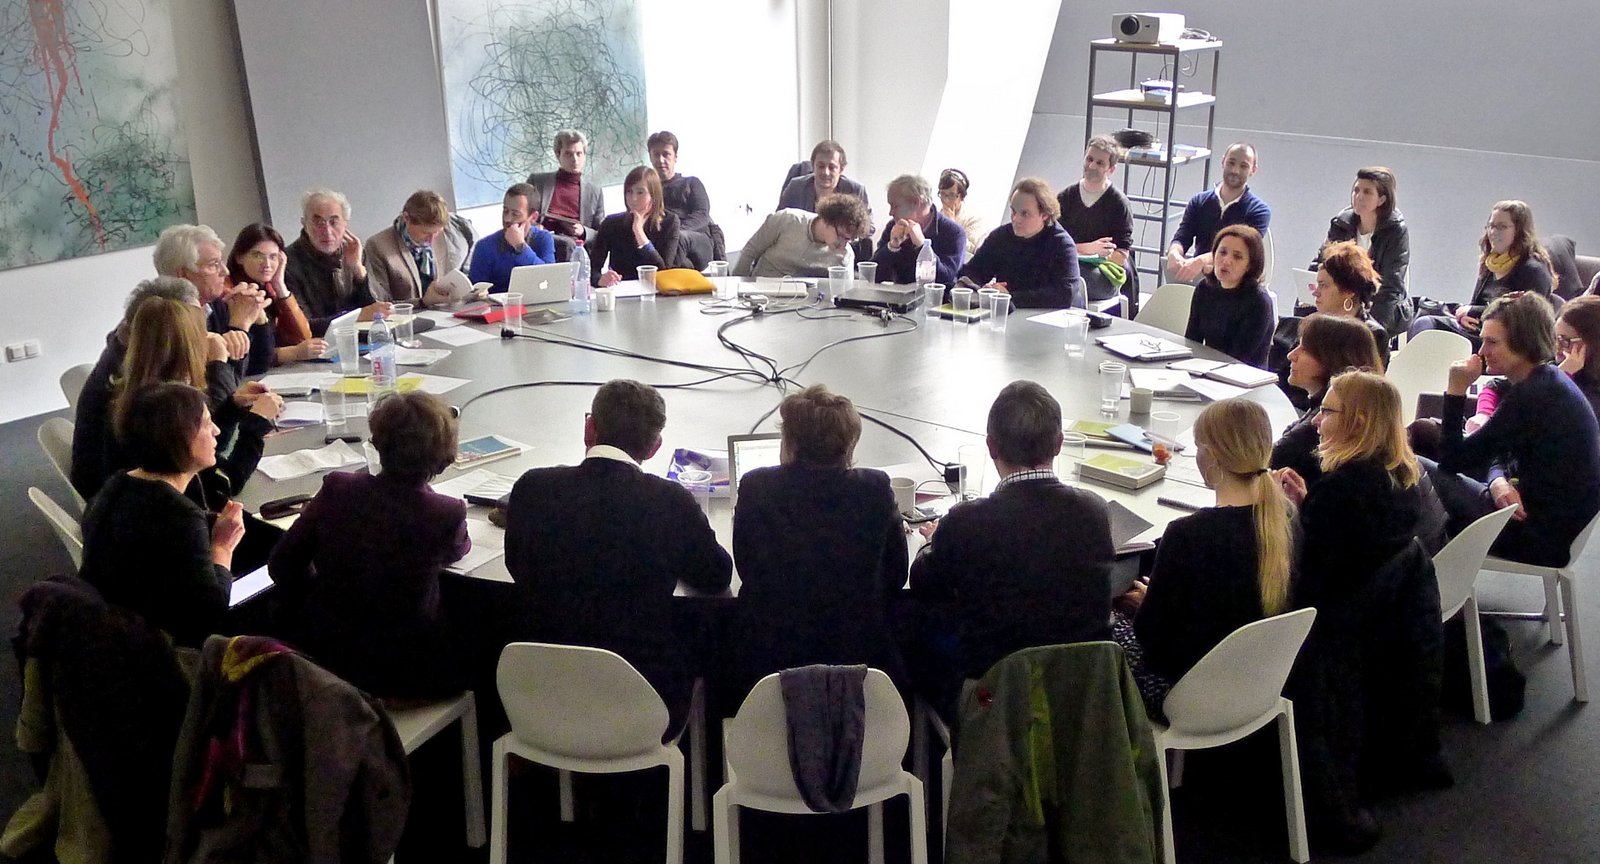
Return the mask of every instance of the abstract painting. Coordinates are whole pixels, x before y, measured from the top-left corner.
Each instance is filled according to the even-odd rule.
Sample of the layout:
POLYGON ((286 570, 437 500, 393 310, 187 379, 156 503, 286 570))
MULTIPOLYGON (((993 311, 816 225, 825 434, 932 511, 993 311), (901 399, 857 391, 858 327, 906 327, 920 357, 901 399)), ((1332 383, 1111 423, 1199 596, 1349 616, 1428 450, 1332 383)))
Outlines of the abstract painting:
POLYGON ((177 106, 177 70, 168 0, 0 0, 0 270, 151 243, 162 228, 174 222, 194 222, 195 208, 186 141, 177 106))
POLYGON ((552 146, 554 132, 567 127, 582 130, 589 140, 586 176, 604 185, 620 183, 628 171, 645 160, 646 96, 640 21, 636 0, 439 0, 444 89, 451 145, 453 178, 458 208, 499 202, 506 187, 534 172, 557 168, 552 146))

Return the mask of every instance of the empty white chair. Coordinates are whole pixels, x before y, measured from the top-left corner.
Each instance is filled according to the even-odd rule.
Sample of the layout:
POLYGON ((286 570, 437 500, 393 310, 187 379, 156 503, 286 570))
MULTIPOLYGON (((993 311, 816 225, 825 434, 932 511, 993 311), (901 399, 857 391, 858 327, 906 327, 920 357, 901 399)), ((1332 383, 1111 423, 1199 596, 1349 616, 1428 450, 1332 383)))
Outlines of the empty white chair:
POLYGON ((1275 720, 1278 728, 1283 787, 1291 860, 1307 863, 1309 856, 1292 702, 1281 695, 1286 679, 1315 618, 1316 610, 1307 608, 1265 619, 1240 627, 1212 649, 1172 687, 1162 706, 1169 722, 1166 726, 1151 721, 1163 779, 1163 851, 1166 864, 1173 864, 1175 856, 1165 753, 1174 750, 1173 783, 1181 779, 1182 751, 1217 747, 1237 741, 1275 720))
POLYGON ((1460 335, 1442 330, 1428 330, 1407 341, 1401 349, 1393 354, 1385 376, 1400 392, 1403 424, 1409 424, 1416 419, 1418 396, 1427 393, 1442 393, 1446 385, 1450 364, 1472 355, 1471 341, 1460 335))
POLYGON ((1475 589, 1477 575, 1483 567, 1490 547, 1517 508, 1512 505, 1478 519, 1464 529, 1433 557, 1438 583, 1443 621, 1447 621, 1460 609, 1465 628, 1474 716, 1478 723, 1487 724, 1490 719, 1483 645, 1475 589))
POLYGON ((40 489, 36 487, 29 487, 28 494, 30 499, 50 523, 58 537, 63 543, 75 567, 81 567, 83 558, 84 542, 80 525, 75 518, 40 489))
MULTIPOLYGON (((786 713, 778 673, 760 679, 745 699, 736 716, 724 724, 725 755, 729 780, 713 796, 713 826, 716 864, 732 864, 739 861, 738 807, 781 813, 812 814, 796 786, 788 758, 786 713)), ((909 797, 910 846, 913 864, 927 864, 926 825, 922 783, 901 768, 910 732, 905 706, 887 675, 878 669, 869 669, 864 683, 865 729, 854 808, 869 807, 869 860, 875 864, 883 862, 882 802, 903 793, 909 797)))
POLYGON ((1141 307, 1135 319, 1139 323, 1180 335, 1186 330, 1195 286, 1181 283, 1168 283, 1160 286, 1141 307))
POLYGON ((1562 644, 1562 629, 1563 617, 1565 622, 1565 634, 1574 687, 1574 700, 1581 703, 1587 702, 1587 680, 1581 643, 1576 592, 1576 567, 1600 520, 1598 513, 1571 544, 1568 563, 1561 567, 1550 567, 1523 563, 1490 555, 1484 560, 1483 569, 1489 571, 1538 576, 1544 581, 1546 597, 1546 614, 1549 619, 1551 644, 1562 644))
MULTIPOLYGON (((1264 250, 1263 270, 1258 283, 1264 289, 1268 287, 1271 281, 1275 262, 1275 250, 1272 232, 1269 227, 1262 235, 1264 250)), ((1275 293, 1270 292, 1274 299, 1274 309, 1277 310, 1275 293)))
POLYGON ((87 379, 93 370, 93 364, 81 364, 71 367, 64 371, 59 380, 60 386, 70 409, 75 411, 82 391, 87 379))
POLYGON ((683 853, 684 758, 677 746, 661 742, 669 723, 668 709, 650 683, 620 655, 602 648, 519 642, 505 646, 497 667, 497 686, 512 730, 494 743, 490 862, 504 864, 507 853, 508 758, 513 755, 559 770, 561 819, 572 822, 574 811, 570 773, 625 773, 664 765, 668 770, 668 799, 665 858, 666 864, 680 864, 683 853))
POLYGON ((482 797, 480 760, 478 749, 477 722, 474 693, 469 690, 448 699, 425 703, 402 702, 385 706, 407 755, 453 723, 461 724, 461 746, 466 839, 469 846, 480 849, 486 842, 486 831, 482 797))
POLYGON ((39 444, 60 476, 67 484, 71 498, 80 517, 86 509, 86 503, 72 486, 70 478, 72 438, 74 433, 74 423, 63 418, 49 418, 42 423, 37 432, 39 444))

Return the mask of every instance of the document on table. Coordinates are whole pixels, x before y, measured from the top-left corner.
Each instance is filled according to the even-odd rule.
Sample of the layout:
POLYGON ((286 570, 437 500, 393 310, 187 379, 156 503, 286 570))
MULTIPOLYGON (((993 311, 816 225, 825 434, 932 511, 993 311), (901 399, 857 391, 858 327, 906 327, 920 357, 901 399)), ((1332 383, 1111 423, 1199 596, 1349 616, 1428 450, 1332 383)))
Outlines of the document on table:
MULTIPOLYGON (((396 381, 396 388, 398 392, 404 393, 418 390, 436 395, 440 395, 468 383, 469 379, 430 375, 419 373, 409 373, 399 377, 396 381)), ((329 389, 350 395, 368 395, 372 393, 372 383, 370 375, 361 377, 342 378, 329 389)))
POLYGON ((420 336, 444 344, 458 347, 483 341, 488 341, 500 338, 497 332, 481 330, 475 328, 458 327, 441 330, 436 328, 420 336))
POLYGON ((1084 310, 1071 308, 1063 308, 1030 316, 1026 320, 1060 328, 1066 328, 1073 319, 1083 319, 1085 314, 1084 310))
POLYGON ((498 497, 510 491, 515 479, 484 469, 477 469, 447 480, 438 481, 430 485, 432 490, 441 495, 462 499, 468 494, 484 486, 484 496, 498 497))
POLYGON ((504 530, 484 520, 468 518, 467 523, 469 537, 472 543, 472 549, 460 560, 450 565, 445 569, 458 574, 467 574, 487 563, 504 555, 504 530))
POLYGON ((342 377, 337 373, 319 372, 299 372, 297 373, 273 373, 262 377, 259 382, 275 391, 318 390, 331 386, 342 377))
POLYGON ((308 401, 293 401, 284 403, 281 411, 275 422, 281 428, 298 428, 304 426, 316 425, 325 422, 325 417, 323 407, 320 403, 308 401))
POLYGON ((340 439, 319 449, 304 449, 281 455, 262 457, 258 463, 258 470, 272 480, 279 481, 297 478, 319 471, 354 465, 366 464, 364 455, 340 439))
POLYGON ((425 366, 430 365, 449 356, 452 352, 447 349, 431 349, 396 347, 396 364, 402 366, 425 366))
POLYGON ((464 323, 464 319, 459 318, 448 312, 429 310, 425 310, 414 313, 419 317, 425 318, 434 322, 434 327, 430 332, 436 332, 441 329, 456 327, 464 323))

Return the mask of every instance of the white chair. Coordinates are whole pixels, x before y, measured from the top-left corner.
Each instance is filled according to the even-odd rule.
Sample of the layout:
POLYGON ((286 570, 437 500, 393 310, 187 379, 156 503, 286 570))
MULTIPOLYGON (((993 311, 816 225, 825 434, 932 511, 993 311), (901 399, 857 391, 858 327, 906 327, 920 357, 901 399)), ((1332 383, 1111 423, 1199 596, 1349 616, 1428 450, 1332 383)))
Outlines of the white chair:
POLYGON ((65 547, 75 567, 82 567, 84 544, 81 528, 77 520, 45 493, 36 487, 29 487, 28 494, 29 498, 46 518, 65 547))
MULTIPOLYGON (((1275 260, 1275 248, 1271 230, 1269 227, 1262 235, 1264 250, 1263 270, 1258 284, 1263 288, 1267 288, 1271 282, 1275 260)), ((1273 292, 1274 307, 1276 311, 1276 294, 1273 292)))
POLYGON ((1433 557, 1437 577, 1443 620, 1448 621, 1459 609, 1462 613, 1466 635, 1474 717, 1481 724, 1489 723, 1490 719, 1482 636, 1475 589, 1477 575, 1483 567, 1490 547, 1517 508, 1513 505, 1480 518, 1464 529, 1433 557))
POLYGON ((1598 513, 1571 544, 1568 563, 1560 568, 1528 564, 1490 555, 1484 560, 1483 569, 1488 571, 1537 576, 1543 578, 1546 597, 1545 613, 1549 618, 1550 644, 1562 645, 1562 624, 1565 620, 1565 634, 1574 687, 1574 700, 1580 703, 1588 702, 1587 681, 1581 642, 1576 594, 1576 567, 1600 521, 1598 513))
POLYGON ((558 769, 561 819, 570 823, 575 818, 571 773, 624 773, 665 766, 669 772, 665 862, 680 864, 683 855, 684 757, 676 745, 661 743, 669 722, 668 709, 650 683, 621 656, 607 650, 587 647, 520 642, 505 646, 497 668, 497 687, 513 731, 494 742, 490 862, 504 864, 507 854, 508 759, 512 755, 558 769))
POLYGON ((1416 419, 1418 396, 1427 393, 1440 393, 1445 389, 1450 365, 1471 355, 1472 351, 1471 342, 1461 335, 1441 330, 1428 330, 1407 341, 1403 348, 1393 354, 1385 376, 1400 392, 1403 424, 1409 424, 1416 419))
POLYGON ((1148 300, 1142 304, 1135 321, 1170 333, 1181 334, 1186 330, 1195 286, 1181 283, 1169 283, 1160 286, 1148 300))
MULTIPOLYGON (((812 814, 797 789, 788 758, 786 715, 778 673, 760 679, 745 699, 736 716, 725 723, 724 734, 728 782, 713 795, 714 850, 716 864, 736 864, 739 860, 738 807, 788 814, 812 814)), ((854 808, 869 807, 869 862, 883 864, 882 801, 903 794, 909 798, 911 860, 915 864, 927 864, 926 824, 922 783, 901 768, 910 732, 904 704, 885 672, 869 668, 864 684, 865 732, 854 808)))
POLYGON ((477 722, 474 693, 469 690, 450 698, 421 704, 399 703, 385 706, 408 756, 424 743, 453 723, 459 723, 461 727, 463 790, 465 810, 465 833, 468 846, 482 848, 487 840, 482 795, 477 722))
POLYGON ((59 383, 70 410, 75 412, 83 388, 94 367, 90 364, 80 364, 71 367, 64 371, 59 379, 59 383))
POLYGON ((37 438, 41 447, 62 479, 66 482, 72 502, 77 508, 80 517, 86 509, 86 502, 71 484, 70 475, 72 439, 74 432, 74 423, 63 418, 50 418, 43 422, 37 432, 37 438))
POLYGON ((1237 629, 1210 651, 1173 686, 1162 707, 1170 722, 1165 726, 1152 721, 1163 785, 1163 850, 1165 863, 1174 864, 1175 856, 1166 760, 1166 751, 1175 750, 1170 784, 1175 788, 1181 781, 1183 751, 1226 745, 1243 738, 1276 719, 1278 728, 1283 787, 1291 860, 1309 862, 1309 855, 1292 702, 1281 695, 1286 679, 1315 618, 1316 610, 1308 608, 1264 619, 1237 629))

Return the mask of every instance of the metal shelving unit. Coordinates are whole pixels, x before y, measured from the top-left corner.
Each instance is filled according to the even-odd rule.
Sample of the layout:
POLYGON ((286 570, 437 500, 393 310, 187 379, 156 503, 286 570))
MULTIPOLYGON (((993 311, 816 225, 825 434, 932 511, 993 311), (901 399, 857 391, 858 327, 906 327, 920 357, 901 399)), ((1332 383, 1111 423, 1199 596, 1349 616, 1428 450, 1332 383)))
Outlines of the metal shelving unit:
POLYGON ((1136 271, 1155 274, 1160 280, 1162 262, 1174 231, 1173 220, 1180 218, 1188 200, 1174 200, 1178 167, 1197 163, 1204 169, 1199 191, 1210 187, 1211 159, 1214 152, 1215 110, 1221 42, 1189 38, 1166 44, 1127 43, 1108 38, 1090 41, 1085 142, 1093 135, 1098 108, 1100 118, 1113 111, 1125 111, 1127 126, 1133 127, 1137 111, 1155 114, 1156 138, 1163 143, 1162 158, 1125 158, 1124 165, 1153 168, 1161 173, 1160 197, 1133 193, 1124 174, 1124 192, 1135 205, 1134 219, 1158 224, 1160 240, 1158 246, 1133 245, 1135 253, 1143 253, 1136 271), (1210 91, 1175 91, 1172 100, 1148 99, 1140 89, 1140 61, 1145 58, 1157 58, 1176 89, 1184 61, 1192 58, 1197 74, 1202 57, 1210 56, 1210 91), (1102 54, 1131 54, 1126 89, 1096 92, 1096 78, 1102 54), (1177 144, 1177 120, 1180 112, 1192 109, 1206 110, 1206 132, 1203 146, 1177 144))

